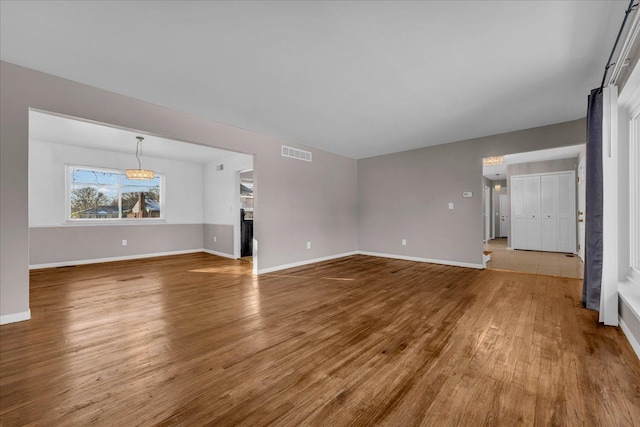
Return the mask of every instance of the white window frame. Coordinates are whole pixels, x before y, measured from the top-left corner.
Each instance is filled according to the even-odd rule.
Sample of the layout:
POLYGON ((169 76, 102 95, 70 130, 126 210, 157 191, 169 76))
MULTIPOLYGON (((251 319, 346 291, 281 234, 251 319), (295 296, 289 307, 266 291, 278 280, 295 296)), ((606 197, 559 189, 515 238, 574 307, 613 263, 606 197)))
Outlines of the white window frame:
MULTIPOLYGON (((71 168, 80 168, 99 172, 116 173, 120 177, 125 173, 125 169, 98 167, 75 164, 65 164, 65 217, 67 223, 80 224, 94 224, 98 223, 105 224, 117 224, 119 225, 133 223, 149 223, 166 222, 165 201, 165 184, 166 179, 165 174, 159 173, 154 174, 160 178, 160 216, 153 218, 72 218, 71 213, 71 191, 72 183, 70 182, 71 168)), ((118 188, 118 208, 121 215, 121 203, 122 185, 119 177, 118 188)))
POLYGON ((629 188, 629 206, 630 248, 629 267, 628 276, 634 283, 640 286, 640 224, 637 223, 640 221, 640 140, 640 106, 636 105, 632 111, 629 123, 629 188))

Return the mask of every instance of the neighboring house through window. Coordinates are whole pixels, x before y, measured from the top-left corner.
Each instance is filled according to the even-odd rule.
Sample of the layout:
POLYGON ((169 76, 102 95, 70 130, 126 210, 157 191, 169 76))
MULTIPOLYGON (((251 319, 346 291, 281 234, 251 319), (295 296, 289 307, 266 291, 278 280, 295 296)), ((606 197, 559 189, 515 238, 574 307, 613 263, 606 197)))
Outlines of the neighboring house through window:
POLYGON ((67 166, 67 211, 69 220, 119 220, 142 219, 164 219, 164 213, 162 208, 164 175, 156 175, 152 180, 131 180, 126 178, 124 171, 80 166, 67 166))

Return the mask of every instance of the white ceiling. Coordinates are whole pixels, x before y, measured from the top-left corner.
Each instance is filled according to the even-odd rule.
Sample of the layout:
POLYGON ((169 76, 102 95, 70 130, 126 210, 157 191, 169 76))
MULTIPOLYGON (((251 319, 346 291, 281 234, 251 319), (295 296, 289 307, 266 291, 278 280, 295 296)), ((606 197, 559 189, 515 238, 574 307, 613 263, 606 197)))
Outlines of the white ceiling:
POLYGON ((587 92, 598 85, 628 1, 581 1, 279 2, 135 1, 80 2, 76 1, 0 1, 0 59, 260 133, 354 157, 360 158, 577 119, 585 116, 587 92))
POLYGON ((483 166, 483 176, 492 180, 502 179, 506 179, 507 175, 507 165, 562 159, 573 159, 578 157, 580 150, 584 148, 585 144, 576 145, 561 147, 550 149, 528 152, 504 155, 503 158, 503 164, 491 166, 483 166))
POLYGON ((29 136, 30 140, 92 148, 102 150, 120 152, 135 155, 137 141, 136 136, 143 136, 144 140, 142 144, 143 156, 169 159, 200 163, 207 163, 230 156, 232 152, 194 144, 162 138, 121 129, 34 111, 29 112, 29 136))

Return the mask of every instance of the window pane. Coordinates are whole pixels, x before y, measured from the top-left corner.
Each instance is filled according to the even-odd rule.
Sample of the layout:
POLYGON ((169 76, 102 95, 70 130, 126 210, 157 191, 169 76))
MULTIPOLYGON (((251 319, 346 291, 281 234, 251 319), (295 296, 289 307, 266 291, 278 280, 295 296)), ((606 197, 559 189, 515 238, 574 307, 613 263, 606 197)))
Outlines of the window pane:
POLYGON ((80 168, 70 168, 70 204, 71 218, 118 218, 119 214, 118 199, 118 174, 108 172, 96 171, 80 168))
POLYGON ((130 180, 123 174, 121 175, 122 183, 122 197, 121 201, 122 207, 122 218, 159 218, 161 215, 160 202, 160 177, 156 176, 153 180, 130 180))

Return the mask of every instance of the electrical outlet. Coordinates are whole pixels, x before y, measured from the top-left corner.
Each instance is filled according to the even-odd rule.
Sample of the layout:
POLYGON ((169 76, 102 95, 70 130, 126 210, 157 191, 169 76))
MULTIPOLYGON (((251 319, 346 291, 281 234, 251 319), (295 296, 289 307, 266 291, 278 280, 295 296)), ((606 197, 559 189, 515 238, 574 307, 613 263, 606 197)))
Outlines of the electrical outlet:
POLYGON ((405 246, 407 245, 407 241, 406 239, 402 239, 402 245, 405 246))
POLYGON ((127 241, 128 240, 124 239, 122 241, 122 246, 127 246, 127 241))
POLYGON ((307 250, 308 249, 311 249, 311 243, 309 240, 306 245, 307 250))

